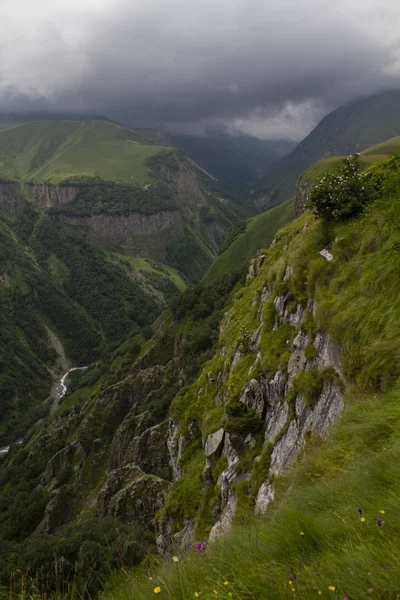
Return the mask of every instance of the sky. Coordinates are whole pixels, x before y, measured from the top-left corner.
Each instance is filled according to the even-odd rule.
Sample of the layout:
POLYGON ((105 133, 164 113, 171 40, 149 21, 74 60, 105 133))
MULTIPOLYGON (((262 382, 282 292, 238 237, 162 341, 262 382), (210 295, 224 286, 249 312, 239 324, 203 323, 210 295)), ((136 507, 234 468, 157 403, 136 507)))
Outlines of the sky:
POLYGON ((224 0, 0 0, 0 110, 28 110, 43 109, 100 113, 132 126, 154 127, 175 131, 201 133, 211 127, 223 127, 248 133, 266 139, 301 139, 331 110, 350 100, 400 86, 400 2, 394 0, 224 0))

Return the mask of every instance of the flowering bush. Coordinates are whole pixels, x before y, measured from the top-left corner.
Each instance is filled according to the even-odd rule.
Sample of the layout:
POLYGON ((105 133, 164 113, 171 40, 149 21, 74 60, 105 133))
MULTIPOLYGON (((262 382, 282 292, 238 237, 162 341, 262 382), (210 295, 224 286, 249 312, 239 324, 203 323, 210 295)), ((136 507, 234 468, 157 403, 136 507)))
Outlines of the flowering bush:
POLYGON ((360 168, 360 161, 359 154, 355 154, 343 160, 337 170, 320 178, 312 189, 309 196, 309 201, 312 209, 315 215, 328 221, 333 221, 344 220, 351 217, 356 216, 361 213, 365 204, 374 199, 376 195, 375 186, 371 183, 368 175, 361 173, 360 168))

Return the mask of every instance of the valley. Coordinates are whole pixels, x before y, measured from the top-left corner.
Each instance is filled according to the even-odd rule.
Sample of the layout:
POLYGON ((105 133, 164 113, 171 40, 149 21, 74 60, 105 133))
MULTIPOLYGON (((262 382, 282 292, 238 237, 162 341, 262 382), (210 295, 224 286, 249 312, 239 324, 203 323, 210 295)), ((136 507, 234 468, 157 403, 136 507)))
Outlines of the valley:
POLYGON ((400 588, 397 560, 400 553, 397 465, 399 455, 398 387, 400 375, 398 234, 400 229, 400 137, 395 137, 397 117, 392 93, 342 107, 330 115, 296 148, 284 143, 263 143, 248 136, 213 134, 201 139, 147 129, 130 129, 108 120, 44 120, 4 123, 0 131, 0 595, 8 594, 12 574, 11 597, 118 599, 160 597, 176 600, 192 597, 253 598, 395 598, 400 588), (284 187, 264 188, 263 164, 269 173, 285 172, 284 187), (377 123, 373 112, 391 106, 393 117, 377 123), (375 122, 365 131, 365 113, 375 122))

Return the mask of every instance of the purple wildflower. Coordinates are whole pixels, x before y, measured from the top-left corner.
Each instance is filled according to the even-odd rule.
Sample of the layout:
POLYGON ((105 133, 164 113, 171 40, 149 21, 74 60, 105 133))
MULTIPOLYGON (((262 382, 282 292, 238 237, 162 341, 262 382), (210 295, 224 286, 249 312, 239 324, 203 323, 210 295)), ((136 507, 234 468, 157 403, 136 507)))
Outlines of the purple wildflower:
POLYGON ((207 544, 206 542, 196 542, 195 546, 195 550, 198 552, 204 552, 206 548, 207 544))
POLYGON ((357 509, 357 510, 360 515, 364 514, 363 513, 363 510, 360 508, 357 509))
POLYGON ((376 524, 380 527, 384 525, 385 521, 377 517, 376 520, 376 524))

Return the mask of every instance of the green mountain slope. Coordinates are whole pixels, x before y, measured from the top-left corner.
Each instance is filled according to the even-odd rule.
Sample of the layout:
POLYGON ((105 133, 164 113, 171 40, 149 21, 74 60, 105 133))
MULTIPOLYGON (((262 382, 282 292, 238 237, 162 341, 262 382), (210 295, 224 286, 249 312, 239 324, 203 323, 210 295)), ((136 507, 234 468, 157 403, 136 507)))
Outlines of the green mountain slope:
POLYGON ((57 120, 10 124, 0 131, 0 222, 3 228, 0 244, 3 255, 0 266, 5 282, 0 291, 4 295, 3 327, 1 392, 4 397, 0 435, 0 446, 21 436, 36 419, 35 415, 48 412, 51 402, 44 407, 41 403, 49 397, 51 384, 71 365, 86 365, 107 354, 110 348, 151 323, 179 292, 200 280, 210 265, 232 223, 247 216, 250 211, 238 198, 223 198, 215 192, 213 179, 192 165, 181 151, 150 144, 155 132, 134 132, 110 122, 57 120), (21 360, 25 365, 21 382, 13 383, 21 360), (27 302, 30 306, 24 317, 18 316, 27 302), (35 330, 37 339, 37 356, 32 336, 35 330), (14 248, 15 265, 10 257, 10 247, 14 248), (16 347, 12 354, 7 350, 8 346, 16 347))
POLYGON ((235 271, 247 268, 250 261, 258 251, 269 246, 278 230, 293 218, 294 214, 294 199, 289 201, 273 209, 244 221, 240 221, 233 227, 224 243, 219 254, 213 262, 205 277, 205 282, 209 283, 218 279, 224 275, 232 273, 235 271))
POLYGON ((58 183, 69 177, 95 176, 108 181, 134 182, 142 185, 151 181, 146 164, 146 159, 161 151, 160 147, 143 144, 143 136, 116 124, 103 121, 33 121, 28 123, 18 124, 0 131, 0 174, 9 177, 39 182, 58 183))
POLYGON ((400 187, 398 159, 381 163, 376 171, 389 183, 386 194, 372 195, 362 214, 350 220, 323 222, 307 211, 277 233, 274 243, 252 260, 246 279, 233 274, 188 290, 154 324, 152 337, 136 334, 72 382, 63 403, 18 446, 4 456, 0 472, 0 579, 6 586, 11 572, 19 568, 36 574, 47 595, 57 588, 57 571, 52 564, 62 556, 67 580, 75 580, 74 593, 82 593, 88 581, 93 595, 118 568, 118 581, 104 596, 148 598, 155 591, 170 599, 235 595, 239 599, 274 597, 327 598, 396 598, 400 588, 397 560, 400 554, 398 504, 399 415, 397 410, 400 361, 398 240, 400 228, 400 187), (140 571, 129 571, 141 558, 130 553, 127 539, 151 553, 155 535, 159 549, 170 559, 146 561, 140 571), (102 532, 120 530, 120 553, 102 532), (193 543, 214 541, 205 552, 196 552, 193 543), (84 534, 88 543, 80 550, 84 534))
MULTIPOLYGON (((388 158, 392 155, 400 152, 400 137, 394 137, 382 143, 368 148, 360 153, 361 157, 360 164, 362 169, 364 170, 388 158)), ((302 179, 313 181, 320 177, 330 170, 334 169, 343 158, 343 156, 333 156, 333 157, 322 159, 313 165, 302 174, 302 179)))
POLYGON ((325 117, 309 135, 289 154, 273 165, 260 181, 252 196, 255 200, 262 201, 265 207, 275 206, 293 196, 296 188, 296 181, 299 176, 319 159, 351 154, 353 152, 359 152, 370 146, 380 143, 400 133, 400 113, 399 109, 400 91, 389 91, 379 95, 356 101, 340 107, 325 117))

